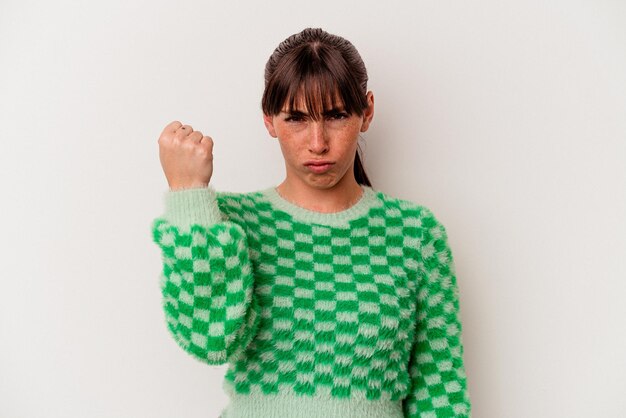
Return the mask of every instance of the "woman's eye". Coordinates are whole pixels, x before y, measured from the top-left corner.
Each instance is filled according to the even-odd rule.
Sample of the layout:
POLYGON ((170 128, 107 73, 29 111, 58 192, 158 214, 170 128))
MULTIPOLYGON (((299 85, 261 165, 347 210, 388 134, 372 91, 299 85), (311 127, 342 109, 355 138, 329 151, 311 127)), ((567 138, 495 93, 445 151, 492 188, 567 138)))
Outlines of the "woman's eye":
POLYGON ((348 116, 347 114, 342 112, 337 112, 339 113, 335 113, 331 115, 330 114, 330 118, 334 120, 339 120, 347 118, 348 116))

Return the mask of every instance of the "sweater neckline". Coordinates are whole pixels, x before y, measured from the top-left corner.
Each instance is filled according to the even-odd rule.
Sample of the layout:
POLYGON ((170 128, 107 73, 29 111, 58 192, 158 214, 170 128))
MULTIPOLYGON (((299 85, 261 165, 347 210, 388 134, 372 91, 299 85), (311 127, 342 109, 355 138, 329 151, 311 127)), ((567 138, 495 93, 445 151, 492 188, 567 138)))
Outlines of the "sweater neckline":
POLYGON ((268 187, 261 192, 274 207, 287 213, 297 220, 308 223, 314 223, 332 226, 344 225, 350 221, 358 218, 368 213, 371 208, 375 206, 378 201, 377 192, 369 186, 361 185, 363 192, 358 201, 348 208, 337 212, 320 212, 308 209, 297 205, 287 200, 279 194, 275 186, 268 187))

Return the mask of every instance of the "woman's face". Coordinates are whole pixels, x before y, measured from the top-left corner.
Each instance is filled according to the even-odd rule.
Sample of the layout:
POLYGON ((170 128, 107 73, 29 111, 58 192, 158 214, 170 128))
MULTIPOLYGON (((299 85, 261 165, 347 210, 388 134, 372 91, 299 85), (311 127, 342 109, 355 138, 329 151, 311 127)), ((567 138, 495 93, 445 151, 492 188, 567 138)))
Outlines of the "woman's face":
POLYGON ((264 115, 264 123, 270 135, 278 139, 285 161, 288 181, 306 184, 315 188, 329 188, 334 186, 342 180, 347 181, 354 181, 353 168, 359 132, 366 132, 373 117, 374 105, 372 92, 367 92, 368 107, 361 117, 355 114, 349 115, 345 112, 340 101, 336 108, 326 110, 318 121, 312 119, 302 99, 294 109, 283 108, 279 114, 274 116, 264 115), (329 162, 329 164, 316 166, 311 163, 329 162))

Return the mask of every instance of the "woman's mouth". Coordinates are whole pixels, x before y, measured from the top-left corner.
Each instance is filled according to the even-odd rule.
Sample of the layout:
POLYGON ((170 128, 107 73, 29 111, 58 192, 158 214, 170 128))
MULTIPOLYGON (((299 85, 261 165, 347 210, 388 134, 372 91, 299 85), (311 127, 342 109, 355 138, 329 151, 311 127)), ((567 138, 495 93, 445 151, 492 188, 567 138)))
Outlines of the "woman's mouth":
POLYGON ((317 174, 323 173, 329 170, 333 164, 334 163, 327 163, 325 164, 306 164, 306 167, 311 171, 317 174))

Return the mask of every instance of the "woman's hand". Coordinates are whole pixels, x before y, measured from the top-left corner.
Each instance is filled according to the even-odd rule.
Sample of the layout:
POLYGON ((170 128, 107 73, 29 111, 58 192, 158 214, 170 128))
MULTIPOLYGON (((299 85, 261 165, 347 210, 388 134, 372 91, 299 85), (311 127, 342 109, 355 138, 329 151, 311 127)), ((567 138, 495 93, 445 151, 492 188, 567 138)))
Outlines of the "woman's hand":
POLYGON ((190 125, 184 125, 178 121, 173 121, 165 127, 158 140, 160 161, 171 190, 175 190, 208 186, 213 170, 213 141, 211 137, 205 136, 199 131, 194 131, 190 125))

